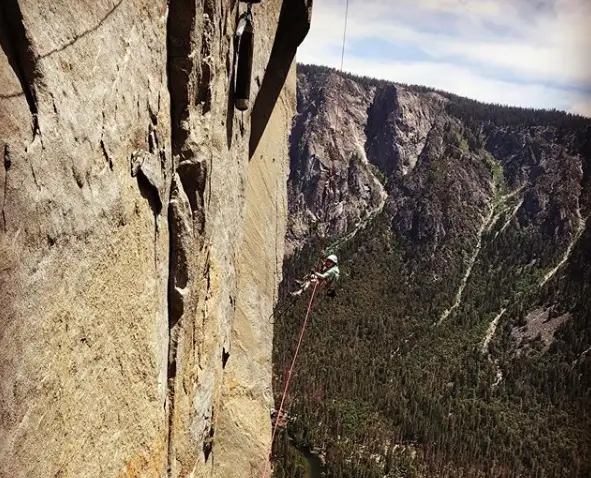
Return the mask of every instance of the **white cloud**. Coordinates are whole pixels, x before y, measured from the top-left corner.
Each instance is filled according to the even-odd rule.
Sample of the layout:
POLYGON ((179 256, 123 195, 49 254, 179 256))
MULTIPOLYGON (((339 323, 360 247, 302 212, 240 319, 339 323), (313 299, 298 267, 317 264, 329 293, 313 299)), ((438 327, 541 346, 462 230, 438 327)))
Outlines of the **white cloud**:
MULTIPOLYGON (((351 0, 347 39, 348 51, 345 55, 345 69, 355 73, 405 82, 429 85, 481 100, 535 107, 554 107, 575 111, 575 105, 581 105, 590 100, 591 95, 582 93, 581 86, 591 88, 591 0, 556 0, 546 3, 546 9, 533 8, 531 1, 487 0, 367 0, 361 3, 351 0), (421 58, 406 63, 387 55, 371 61, 364 55, 352 56, 351 47, 377 39, 400 48, 424 52, 421 58), (432 27, 439 17, 447 29, 432 27)), ((299 61, 340 66, 340 50, 344 23, 344 0, 315 0, 312 28, 299 53, 299 61)), ((588 111, 576 106, 577 112, 588 111)))
POLYGON ((578 101, 570 107, 571 112, 585 116, 591 118, 591 99, 583 99, 580 101, 578 101))

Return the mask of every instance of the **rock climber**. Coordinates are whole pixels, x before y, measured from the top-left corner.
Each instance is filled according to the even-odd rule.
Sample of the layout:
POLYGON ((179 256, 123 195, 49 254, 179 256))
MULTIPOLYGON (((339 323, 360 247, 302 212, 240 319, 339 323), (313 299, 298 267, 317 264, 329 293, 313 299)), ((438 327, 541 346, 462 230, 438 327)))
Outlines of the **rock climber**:
POLYGON ((289 294, 293 297, 297 297, 299 296, 310 287, 310 285, 319 281, 327 286, 329 296, 334 296, 334 285, 339 278, 340 272, 338 266, 338 259, 336 255, 332 254, 325 259, 322 268, 322 272, 314 271, 301 281, 296 281, 301 287, 297 290, 289 294))

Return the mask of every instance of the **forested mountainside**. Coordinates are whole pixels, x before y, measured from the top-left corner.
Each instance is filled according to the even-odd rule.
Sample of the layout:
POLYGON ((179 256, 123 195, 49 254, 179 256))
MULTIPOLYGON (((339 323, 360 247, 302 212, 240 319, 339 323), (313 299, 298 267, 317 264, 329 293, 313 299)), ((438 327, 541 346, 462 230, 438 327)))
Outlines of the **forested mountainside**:
MULTIPOLYGON (((291 168, 289 180, 289 249, 284 266, 283 293, 327 251, 338 253, 342 275, 336 298, 319 295, 291 385, 286 408, 292 420, 274 450, 276 477, 301 477, 309 466, 300 451, 311 449, 324 463, 326 476, 338 478, 417 477, 583 477, 591 475, 591 220, 591 120, 557 111, 543 111, 484 104, 439 91, 340 74, 326 67, 298 66, 298 110, 291 136, 291 168)), ((275 393, 281 393, 307 302, 305 297, 275 323, 274 351, 275 393)))

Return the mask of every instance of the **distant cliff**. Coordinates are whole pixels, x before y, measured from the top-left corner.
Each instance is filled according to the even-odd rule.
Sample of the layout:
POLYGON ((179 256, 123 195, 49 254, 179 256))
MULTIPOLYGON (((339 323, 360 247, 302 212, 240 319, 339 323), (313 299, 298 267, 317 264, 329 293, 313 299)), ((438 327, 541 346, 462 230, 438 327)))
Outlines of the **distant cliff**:
POLYGON ((251 105, 246 113, 235 112, 232 99, 236 46, 234 36, 238 15, 247 8, 243 2, 214 0, 102 1, 4 0, 0 5, 0 179, 2 212, 0 223, 0 476, 7 478, 249 476, 263 468, 270 436, 272 326, 262 319, 271 313, 281 275, 286 217, 287 138, 295 106, 295 51, 309 29, 311 0, 269 0, 252 8, 256 24, 251 105))
MULTIPOLYGON (((518 190, 526 205, 518 212, 545 224, 550 231, 557 228, 578 229, 578 218, 566 220, 565 211, 579 212, 582 179, 581 142, 587 138, 591 122, 583 118, 556 112, 533 111, 484 105, 439 91, 390 83, 373 79, 342 76, 333 70, 312 66, 300 65, 298 77, 298 113, 291 136, 290 197, 290 225, 288 233, 291 248, 296 247, 317 234, 334 237, 350 232, 383 207, 387 197, 393 198, 389 203, 408 200, 408 196, 422 195, 426 173, 432 173, 429 164, 445 170, 451 187, 450 194, 460 187, 465 188, 457 200, 482 212, 484 203, 491 199, 493 179, 502 180, 510 192, 518 190), (556 217, 546 209, 552 187, 564 188, 566 197, 558 194, 551 203, 561 211, 556 217), (557 181, 563 172, 569 175, 562 181, 557 181), (492 176, 492 172, 504 173, 502 177, 492 176), (440 165, 433 160, 442 156, 440 165), (465 186, 456 179, 466 179, 465 186), (411 186, 413 191, 400 191, 411 186)), ((439 236, 450 227, 465 230, 464 224, 440 225, 430 214, 418 218, 421 227, 439 228, 439 236)), ((405 217, 405 227, 410 227, 411 217, 405 217)), ((440 215, 442 204, 437 204, 440 215)))
MULTIPOLYGON (((440 91, 341 74, 325 67, 298 66, 298 111, 291 137, 287 278, 292 279, 308 268, 324 248, 340 255, 342 277, 336 299, 319 298, 293 386, 291 412, 298 417, 291 431, 293 441, 323 452, 330 476, 587 476, 591 471, 589 456, 591 361, 591 119, 559 112, 486 105, 440 91)), ((276 325, 275 360, 277 383, 281 383, 303 305, 276 325)), ((287 470, 298 458, 287 455, 283 463, 287 470)))

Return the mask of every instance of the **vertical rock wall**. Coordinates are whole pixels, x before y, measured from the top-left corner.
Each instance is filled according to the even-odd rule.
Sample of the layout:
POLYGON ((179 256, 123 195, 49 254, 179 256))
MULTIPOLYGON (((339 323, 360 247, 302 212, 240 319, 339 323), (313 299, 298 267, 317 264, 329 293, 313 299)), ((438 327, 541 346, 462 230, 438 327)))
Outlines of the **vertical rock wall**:
POLYGON ((244 4, 217 0, 109 0, 4 0, 0 6, 0 134, 2 210, 0 235, 0 477, 209 476, 253 476, 260 472, 270 436, 271 327, 266 318, 271 312, 280 275, 286 212, 287 136, 295 105, 293 57, 309 26, 311 2, 270 0, 254 7, 256 41, 250 111, 235 112, 230 97, 235 52, 234 27, 244 4))
POLYGON ((341 240, 359 230, 384 207, 393 178, 402 178, 412 172, 419 161, 437 117, 445 107, 446 99, 437 93, 420 94, 406 87, 368 79, 349 77, 332 70, 302 65, 298 73, 298 111, 291 134, 291 152, 292 158, 289 182, 289 216, 287 253, 289 255, 312 237, 337 237, 341 240))

